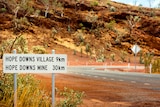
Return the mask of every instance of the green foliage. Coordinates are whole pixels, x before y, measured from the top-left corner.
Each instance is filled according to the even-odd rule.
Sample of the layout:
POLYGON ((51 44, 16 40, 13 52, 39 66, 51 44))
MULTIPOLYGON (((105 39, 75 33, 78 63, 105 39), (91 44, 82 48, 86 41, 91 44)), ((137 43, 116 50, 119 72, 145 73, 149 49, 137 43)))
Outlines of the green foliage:
POLYGON ((116 12, 116 8, 113 6, 110 7, 110 12, 116 12))
POLYGON ((83 31, 84 30, 86 29, 84 25, 82 24, 84 23, 79 23, 79 25, 83 31))
POLYGON ((110 30, 114 30, 114 25, 117 23, 115 22, 117 21, 114 20, 110 21, 110 22, 105 24, 105 27, 109 29, 110 30))
POLYGON ((149 14, 150 18, 151 17, 157 16, 156 15, 155 11, 151 11, 149 14))
POLYGON ((121 51, 120 57, 121 59, 121 61, 126 62, 126 58, 127 52, 125 51, 121 51))
POLYGON ((129 32, 130 36, 131 36, 133 28, 135 28, 137 23, 140 22, 141 18, 138 16, 133 16, 131 15, 126 17, 128 22, 129 32))
POLYGON ((76 36, 76 44, 77 46, 82 45, 86 44, 85 43, 85 40, 83 36, 84 35, 82 30, 77 30, 79 31, 76 31, 74 35, 76 36))
POLYGON ((6 12, 8 10, 6 8, 2 8, 1 7, 0 12, 6 12))
POLYGON ((14 31, 19 32, 20 30, 26 28, 23 26, 26 26, 26 22, 28 26, 28 22, 29 23, 26 17, 27 16, 33 15, 35 12, 34 8, 30 5, 32 1, 30 0, 22 0, 18 1, 12 0, 7 0, 7 3, 10 4, 10 11, 11 9, 14 14, 14 17, 12 21, 14 25, 14 31), (17 17, 18 14, 21 14, 21 17, 17 17), (23 25, 23 22, 25 22, 25 25, 23 25))
POLYGON ((20 53, 28 53, 28 42, 24 36, 20 36, 20 38, 19 36, 15 42, 14 47, 13 49, 17 49, 17 52, 20 53))
POLYGON ((55 36, 58 32, 53 26, 52 28, 52 32, 51 37, 54 38, 55 38, 55 36))
POLYGON ((112 46, 113 45, 109 42, 106 42, 106 47, 104 47, 108 50, 110 50, 110 49, 112 46))
POLYGON ((90 11, 86 16, 87 23, 88 22, 89 22, 93 23, 97 21, 98 17, 95 13, 94 11, 90 11))
POLYGON ((37 45, 39 46, 33 46, 32 49, 33 53, 40 54, 45 54, 46 53, 46 49, 44 47, 37 45))
POLYGON ((112 61, 115 61, 115 54, 113 53, 114 54, 110 54, 110 57, 112 61))
POLYGON ((143 55, 142 51, 140 51, 140 57, 139 62, 140 64, 144 64, 143 55))
POLYGON ((91 6, 98 6, 99 2, 96 0, 92 0, 90 3, 91 6))
POLYGON ((83 49, 81 47, 80 54, 81 52, 81 56, 82 58, 83 50, 83 49))
POLYGON ((58 93, 61 97, 60 101, 61 102, 57 103, 56 107, 77 107, 78 104, 79 106, 82 102, 82 99, 84 95, 84 92, 80 92, 72 90, 73 89, 64 88, 64 90, 63 91, 58 93))
POLYGON ((152 64, 152 72, 155 73, 160 73, 160 59, 155 59, 152 64))
MULTIPOLYGON (((17 79, 18 84, 17 97, 18 97, 17 104, 18 107, 51 107, 50 97, 47 96, 49 96, 45 91, 41 89, 39 85, 40 83, 39 81, 35 79, 35 77, 29 74, 25 75, 18 75, 18 81, 17 79)), ((1 76, 0 87, 3 91, 4 95, 2 101, 1 99, 0 103, 6 104, 4 105, 8 107, 13 107, 13 74, 4 74, 2 78, 1 76)))
POLYGON ((146 72, 149 72, 149 67, 152 62, 153 56, 153 54, 151 53, 146 53, 144 56, 144 63, 146 72))
POLYGON ((17 50, 17 53, 28 53, 28 42, 25 38, 25 37, 21 35, 19 36, 14 39, 8 39, 3 41, 0 45, 0 55, 2 59, 3 54, 6 53, 11 53, 12 50, 15 49, 17 50))
POLYGON ((76 55, 76 50, 74 48, 73 53, 73 55, 76 55))
POLYGON ((96 53, 96 61, 99 62, 104 62, 106 58, 104 54, 104 48, 102 49, 98 49, 96 53))
POLYGON ((37 10, 39 9, 35 10, 34 14, 36 18, 37 17, 40 15, 41 11, 42 10, 37 10))
POLYGON ((89 52, 91 52, 90 44, 88 43, 87 43, 85 48, 85 52, 87 53, 87 56, 89 52))

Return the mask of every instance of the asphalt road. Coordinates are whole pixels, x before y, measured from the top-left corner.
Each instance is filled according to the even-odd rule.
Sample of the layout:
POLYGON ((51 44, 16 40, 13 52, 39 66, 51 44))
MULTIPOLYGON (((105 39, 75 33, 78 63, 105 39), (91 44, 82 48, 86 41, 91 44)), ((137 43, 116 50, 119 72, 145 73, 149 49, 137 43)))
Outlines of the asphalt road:
POLYGON ((73 67, 68 67, 68 73, 70 73, 76 75, 88 77, 88 78, 101 79, 105 81, 109 81, 126 82, 132 84, 137 84, 137 87, 140 87, 153 90, 160 91, 160 74, 150 74, 142 73, 128 72, 112 71, 107 69, 103 70, 98 70, 98 68, 103 68, 103 66, 82 66, 76 67, 78 66, 71 66, 73 67))

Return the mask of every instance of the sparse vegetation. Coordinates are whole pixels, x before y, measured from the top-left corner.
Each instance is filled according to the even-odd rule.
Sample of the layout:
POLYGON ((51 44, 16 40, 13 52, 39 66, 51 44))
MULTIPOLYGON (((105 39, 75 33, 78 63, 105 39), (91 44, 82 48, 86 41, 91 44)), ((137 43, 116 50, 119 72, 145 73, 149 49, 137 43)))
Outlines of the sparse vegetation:
POLYGON ((56 106, 57 107, 77 107, 78 104, 79 106, 82 102, 82 99, 84 95, 84 92, 80 92, 72 90, 73 89, 69 89, 65 87, 64 86, 64 90, 60 92, 56 93, 59 95, 60 95, 61 98, 59 102, 56 106))
MULTIPOLYGON (((18 88, 17 92, 18 97, 17 106, 20 107, 38 107, 51 107, 51 103, 49 99, 50 99, 49 95, 44 91, 46 90, 42 90, 39 85, 40 85, 40 82, 33 77, 32 75, 28 74, 26 75, 18 75, 18 88)), ((3 98, 0 102, 1 103, 5 105, 7 107, 12 107, 13 105, 13 75, 11 74, 3 74, 1 78, 0 85, 1 83, 0 87, 2 90, 4 94, 3 98)))
POLYGON ((40 46, 33 46, 32 49, 33 53, 40 54, 45 54, 46 53, 46 49, 44 47, 40 46))
POLYGON ((83 51, 82 47, 80 50, 81 56, 82 58, 83 51))
POLYGON ((122 62, 126 62, 126 60, 127 52, 125 51, 121 51, 120 57, 122 62))
POLYGON ((131 15, 126 17, 128 22, 129 32, 129 34, 132 38, 132 32, 134 28, 135 28, 137 24, 141 19, 139 16, 133 16, 131 15))
POLYGON ((44 15, 47 19, 48 12, 50 7, 50 3, 49 0, 41 0, 41 1, 45 7, 45 15, 44 15))
POLYGON ((92 0, 90 3, 91 6, 98 6, 99 2, 96 0, 92 0))
MULTIPOLYGON (((40 81, 36 79, 35 78, 33 75, 29 74, 24 75, 20 74, 22 75, 18 75, 18 88, 17 92, 18 97, 17 104, 18 107, 51 107, 51 95, 45 91, 45 90, 40 87, 40 81)), ((82 103, 82 99, 84 95, 84 92, 79 92, 71 89, 65 88, 64 89, 64 90, 56 92, 56 95, 61 97, 60 101, 56 102, 56 107, 76 107, 76 106, 81 104, 82 103)), ((0 85, 0 92, 4 93, 2 94, 0 94, 1 96, 0 104, 3 104, 4 106, 5 107, 12 107, 13 105, 13 75, 11 74, 2 74, 0 78, 1 78, 0 85)))
POLYGON ((51 37, 54 38, 55 38, 55 35, 59 32, 53 27, 52 26, 52 30, 51 37))
POLYGON ((143 55, 142 51, 140 51, 139 63, 142 64, 144 64, 143 55))
POLYGON ((152 63, 153 55, 152 53, 146 53, 144 57, 144 61, 145 71, 148 72, 149 72, 149 68, 151 63, 152 63))
POLYGON ((96 51, 96 61, 99 62, 104 62, 106 58, 104 54, 105 50, 104 48, 102 48, 94 50, 96 51))
POLYGON ((76 50, 74 48, 73 53, 73 55, 76 55, 76 50))
POLYGON ((87 52, 87 55, 88 57, 88 53, 92 50, 90 49, 90 45, 91 44, 87 43, 85 49, 86 54, 87 52))
POLYGON ((116 12, 116 8, 113 6, 111 6, 110 9, 111 12, 116 12))
POLYGON ((114 20, 110 21, 110 22, 105 24, 105 27, 109 29, 110 30, 114 30, 114 25, 117 23, 115 22, 117 21, 114 20))
POLYGON ((155 59, 152 64, 152 72, 155 73, 160 73, 160 59, 155 59))
POLYGON ((14 39, 10 39, 3 41, 0 45, 0 55, 2 59, 4 53, 12 53, 10 52, 14 49, 17 49, 17 53, 28 53, 28 42, 25 38, 25 37, 21 35, 19 36, 18 36, 14 39))
POLYGON ((111 61, 115 61, 115 54, 113 53, 114 54, 110 54, 111 61))

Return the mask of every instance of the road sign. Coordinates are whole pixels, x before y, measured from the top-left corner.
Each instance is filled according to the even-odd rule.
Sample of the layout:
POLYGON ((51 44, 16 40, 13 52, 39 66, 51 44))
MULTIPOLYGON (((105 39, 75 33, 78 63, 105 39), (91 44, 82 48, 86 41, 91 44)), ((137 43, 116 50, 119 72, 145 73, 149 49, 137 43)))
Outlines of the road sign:
POLYGON ((6 73, 63 73, 67 71, 67 56, 64 54, 4 54, 3 59, 3 72, 6 73))
POLYGON ((141 50, 140 47, 136 44, 130 49, 132 50, 134 54, 136 54, 141 50))

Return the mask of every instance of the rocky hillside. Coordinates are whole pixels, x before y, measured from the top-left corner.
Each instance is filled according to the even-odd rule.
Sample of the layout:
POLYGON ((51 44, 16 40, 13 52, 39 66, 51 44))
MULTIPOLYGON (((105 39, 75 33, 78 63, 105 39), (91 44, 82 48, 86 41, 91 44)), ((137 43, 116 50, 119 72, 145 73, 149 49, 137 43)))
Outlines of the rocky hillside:
MULTIPOLYGON (((149 52, 153 52, 155 56, 160 56, 160 9, 154 9, 132 6, 115 2, 104 0, 55 0, 54 2, 45 0, 32 0, 26 3, 18 2, 14 4, 9 0, 0 0, 0 43, 9 38, 15 38, 20 35, 25 35, 28 40, 29 46, 31 47, 34 45, 42 45, 46 48, 50 49, 53 45, 52 44, 62 45, 67 48, 70 48, 74 50, 95 56, 96 58, 104 56, 111 53, 120 54, 122 51, 127 53, 132 54, 131 47, 137 43, 141 48, 143 53, 149 52)), ((56 45, 53 46, 56 47, 56 45)))

